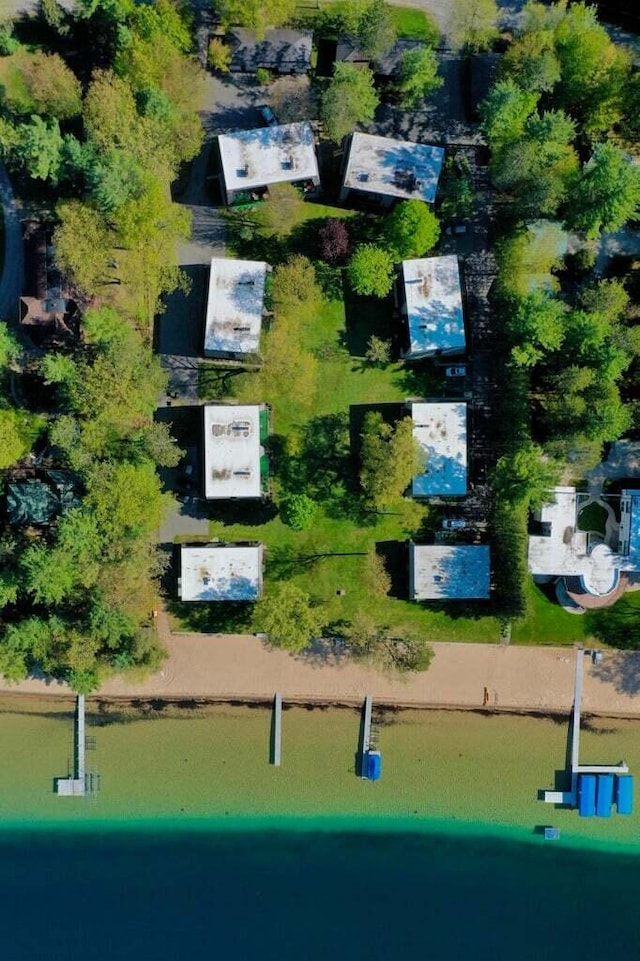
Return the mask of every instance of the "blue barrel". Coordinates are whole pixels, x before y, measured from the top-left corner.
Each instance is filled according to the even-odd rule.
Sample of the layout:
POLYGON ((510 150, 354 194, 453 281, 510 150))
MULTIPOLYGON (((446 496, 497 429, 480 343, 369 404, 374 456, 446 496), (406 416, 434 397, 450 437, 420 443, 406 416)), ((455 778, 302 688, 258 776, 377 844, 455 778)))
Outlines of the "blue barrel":
POLYGON ((625 815, 631 815, 633 808, 633 800, 634 778, 630 775, 618 775, 616 779, 616 801, 618 814, 625 815))
POLYGON ((600 817, 610 817, 611 815, 613 801, 614 783, 613 775, 609 773, 598 775, 597 784, 596 815, 600 817))
POLYGON ((579 777, 578 786, 578 803, 579 815, 582 817, 591 817, 595 815, 596 807, 596 775, 586 774, 579 777))
POLYGON ((370 780, 374 781, 380 779, 381 775, 381 756, 379 752, 368 752, 366 759, 366 777, 370 780))

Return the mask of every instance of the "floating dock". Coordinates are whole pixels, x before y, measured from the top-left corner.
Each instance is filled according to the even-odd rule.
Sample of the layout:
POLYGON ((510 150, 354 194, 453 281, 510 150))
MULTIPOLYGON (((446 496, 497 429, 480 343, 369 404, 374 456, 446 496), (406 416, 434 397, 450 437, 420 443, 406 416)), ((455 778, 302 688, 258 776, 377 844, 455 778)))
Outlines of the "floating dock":
MULTIPOLYGON (((571 764, 571 786, 569 791, 544 791, 544 802, 576 807, 584 817, 596 813, 595 798, 596 776, 623 775, 628 774, 629 767, 624 761, 616 765, 581 765, 579 761, 581 709, 585 651, 579 647, 576 651, 576 658, 572 723, 571 764), (593 788, 593 798, 590 794, 593 788)), ((601 810, 607 806, 603 800, 601 810)))
POLYGON ((382 759, 377 742, 377 729, 372 722, 372 695, 366 695, 365 699, 363 729, 361 764, 360 772, 363 779, 375 781, 381 778, 382 759))
POLYGON ((66 778, 57 778, 55 784, 56 793, 61 796, 85 796, 87 792, 86 763, 85 707, 85 695, 79 694, 77 702, 76 733, 75 732, 73 775, 66 778))
POLYGON ((272 762, 274 766, 281 766, 281 732, 282 710, 282 696, 280 692, 276 692, 274 700, 273 731, 273 745, 272 762))

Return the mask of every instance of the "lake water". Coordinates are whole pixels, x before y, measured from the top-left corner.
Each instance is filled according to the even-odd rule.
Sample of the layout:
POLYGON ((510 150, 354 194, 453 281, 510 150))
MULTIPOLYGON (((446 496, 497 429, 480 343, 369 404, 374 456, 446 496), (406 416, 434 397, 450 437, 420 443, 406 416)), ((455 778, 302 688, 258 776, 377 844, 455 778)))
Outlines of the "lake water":
MULTIPOLYGON (((91 712, 87 732, 96 742, 88 763, 101 775, 101 790, 95 799, 63 799, 52 794, 53 777, 66 774, 73 741, 69 706, 14 700, 0 702, 0 915, 3 920, 3 956, 13 961, 68 958, 83 950, 93 959, 326 959, 489 958, 493 959, 598 958, 638 954, 637 906, 640 889, 638 817, 585 820, 570 811, 555 811, 536 799, 539 788, 553 787, 555 774, 564 764, 568 723, 536 718, 414 711, 385 715, 379 732, 385 770, 379 784, 364 783, 354 773, 360 716, 352 710, 291 709, 283 718, 283 767, 268 766, 269 714, 264 709, 228 706, 193 710, 169 706, 151 719, 137 710, 91 712), (544 842, 536 829, 546 823, 561 827, 560 842, 544 842)), ((640 770, 640 722, 599 721, 583 735, 583 758, 597 763, 626 758, 633 770, 640 770)))

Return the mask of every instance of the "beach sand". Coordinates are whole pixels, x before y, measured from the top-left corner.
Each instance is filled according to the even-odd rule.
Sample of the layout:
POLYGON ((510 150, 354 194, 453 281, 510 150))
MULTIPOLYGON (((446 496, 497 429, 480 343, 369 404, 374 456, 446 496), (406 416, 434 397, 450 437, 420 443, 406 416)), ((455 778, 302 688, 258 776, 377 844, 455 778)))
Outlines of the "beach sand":
MULTIPOLYGON (((170 634, 164 613, 159 611, 158 628, 170 655, 160 671, 144 681, 116 678, 105 681, 99 693, 101 697, 128 698, 202 698, 216 700, 268 700, 278 689, 287 701, 359 704, 367 692, 379 703, 421 707, 483 708, 546 713, 568 712, 572 707, 575 657, 573 650, 566 647, 529 647, 460 643, 433 643, 434 658, 428 671, 405 677, 385 674, 324 651, 295 655, 271 648, 255 636, 170 634)), ((586 657, 582 711, 601 715, 640 716, 640 653, 604 651, 602 665, 594 665, 586 657)), ((0 684, 0 692, 30 693, 39 695, 70 694, 68 686, 57 682, 31 679, 19 685, 0 684)))

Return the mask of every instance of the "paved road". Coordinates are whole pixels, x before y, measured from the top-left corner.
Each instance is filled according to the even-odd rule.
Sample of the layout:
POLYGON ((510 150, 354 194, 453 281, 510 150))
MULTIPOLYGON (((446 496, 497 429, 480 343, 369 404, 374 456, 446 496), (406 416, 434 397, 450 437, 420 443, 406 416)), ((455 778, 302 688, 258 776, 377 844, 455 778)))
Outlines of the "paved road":
POLYGON ((10 319, 16 315, 18 300, 23 291, 24 275, 24 258, 22 236, 20 221, 21 213, 16 201, 10 180, 4 166, 0 165, 0 203, 2 203, 4 218, 4 256, 2 277, 0 281, 0 319, 10 319))

